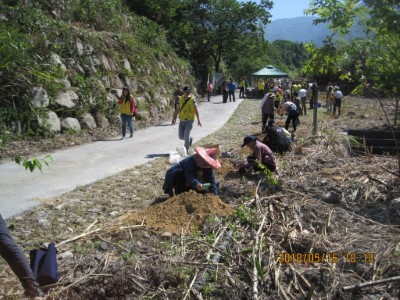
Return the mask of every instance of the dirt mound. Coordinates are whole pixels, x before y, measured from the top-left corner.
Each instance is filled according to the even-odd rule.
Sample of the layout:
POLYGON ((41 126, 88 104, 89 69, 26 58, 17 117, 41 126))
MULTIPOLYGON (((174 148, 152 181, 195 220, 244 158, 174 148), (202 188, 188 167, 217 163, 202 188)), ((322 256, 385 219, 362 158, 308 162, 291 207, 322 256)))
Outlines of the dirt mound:
POLYGON ((151 206, 141 211, 135 212, 120 218, 124 223, 135 224, 141 224, 144 220, 144 225, 158 232, 168 232, 178 234, 182 232, 188 233, 202 226, 208 217, 219 216, 225 217, 233 213, 233 208, 227 204, 221 201, 219 197, 212 194, 201 194, 193 191, 189 191, 175 196, 159 204, 151 206))

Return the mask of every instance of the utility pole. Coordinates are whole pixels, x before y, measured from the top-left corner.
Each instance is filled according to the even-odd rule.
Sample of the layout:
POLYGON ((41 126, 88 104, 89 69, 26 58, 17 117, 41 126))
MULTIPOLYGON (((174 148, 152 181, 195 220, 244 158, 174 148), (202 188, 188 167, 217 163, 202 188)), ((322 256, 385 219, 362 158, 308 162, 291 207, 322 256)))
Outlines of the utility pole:
POLYGON ((318 100, 318 86, 316 81, 315 81, 312 86, 312 100, 314 105, 313 121, 313 135, 316 135, 317 133, 317 118, 318 100))

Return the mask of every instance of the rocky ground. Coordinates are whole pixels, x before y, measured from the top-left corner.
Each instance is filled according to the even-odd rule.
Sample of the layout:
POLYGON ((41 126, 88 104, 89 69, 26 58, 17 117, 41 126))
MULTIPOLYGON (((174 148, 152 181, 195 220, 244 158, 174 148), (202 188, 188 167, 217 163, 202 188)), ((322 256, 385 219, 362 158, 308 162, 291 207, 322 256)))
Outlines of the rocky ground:
MULTIPOLYGON (((318 110, 318 135, 311 135, 311 111, 302 118, 291 152, 279 156, 279 173, 274 175, 261 172, 241 175, 235 172, 235 164, 245 159, 248 152, 240 147, 244 134, 252 134, 262 139, 258 100, 247 99, 240 106, 228 123, 222 129, 195 144, 220 144, 222 169, 216 173, 221 188, 219 197, 191 192, 167 199, 161 189, 165 172, 170 165, 164 157, 75 190, 54 199, 43 199, 43 205, 7 221, 10 226, 10 232, 26 253, 46 242, 54 241, 57 245, 60 277, 59 286, 48 290, 48 299, 397 299, 400 295, 400 283, 396 281, 359 288, 350 287, 355 284, 400 276, 400 187, 397 158, 391 156, 356 155, 351 154, 347 137, 340 132, 349 128, 378 128, 384 126, 386 118, 375 99, 347 97, 342 114, 339 118, 327 114, 324 107, 318 110)), ((20 285, 4 262, 0 260, 0 299, 20 299, 22 294, 20 285)), ((61 136, 52 143, 52 147, 67 146, 74 142, 74 138, 61 136)), ((25 147, 27 155, 34 153, 32 146, 21 141, 18 147, 25 147)))

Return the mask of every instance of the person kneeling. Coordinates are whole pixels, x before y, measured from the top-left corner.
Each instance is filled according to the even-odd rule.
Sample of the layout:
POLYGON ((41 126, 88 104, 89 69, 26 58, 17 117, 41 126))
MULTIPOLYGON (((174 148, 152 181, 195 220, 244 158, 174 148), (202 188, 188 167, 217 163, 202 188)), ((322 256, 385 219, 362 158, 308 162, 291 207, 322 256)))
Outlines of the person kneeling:
POLYGON ((220 169, 221 165, 217 158, 219 152, 219 148, 211 148, 207 149, 200 147, 196 147, 193 155, 187 157, 167 170, 165 177, 163 188, 164 192, 170 196, 176 195, 188 191, 192 189, 198 192, 210 192, 218 196, 218 190, 216 182, 214 169, 220 169))
POLYGON ((240 167, 239 171, 250 167, 257 171, 261 170, 258 164, 258 161, 269 170, 273 172, 277 171, 277 160, 268 146, 264 144, 255 137, 253 136, 246 136, 243 141, 242 147, 246 146, 253 151, 252 155, 247 157, 247 163, 243 163, 238 167, 240 167))
POLYGON ((267 127, 266 128, 266 135, 262 141, 262 143, 263 143, 269 147, 273 152, 279 153, 283 153, 289 150, 292 139, 290 133, 288 132, 283 128, 275 125, 275 121, 274 120, 270 120, 267 127))

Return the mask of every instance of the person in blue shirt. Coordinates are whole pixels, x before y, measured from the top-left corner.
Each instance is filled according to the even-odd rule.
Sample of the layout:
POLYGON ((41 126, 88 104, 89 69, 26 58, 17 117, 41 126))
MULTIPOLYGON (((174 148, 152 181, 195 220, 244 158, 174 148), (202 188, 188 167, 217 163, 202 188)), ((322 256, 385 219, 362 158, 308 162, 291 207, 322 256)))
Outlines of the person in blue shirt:
POLYGON ((200 192, 209 192, 218 195, 218 188, 216 182, 214 170, 222 168, 217 158, 219 150, 218 148, 211 148, 207 149, 200 147, 196 147, 194 154, 185 158, 167 170, 163 186, 163 191, 170 196, 176 195, 190 190, 191 189, 200 192), (207 182, 210 186, 206 185, 207 182))
POLYGON ((233 98, 233 102, 235 102, 235 94, 236 84, 234 83, 232 79, 231 78, 228 85, 229 89, 229 101, 232 102, 232 98, 233 98))

